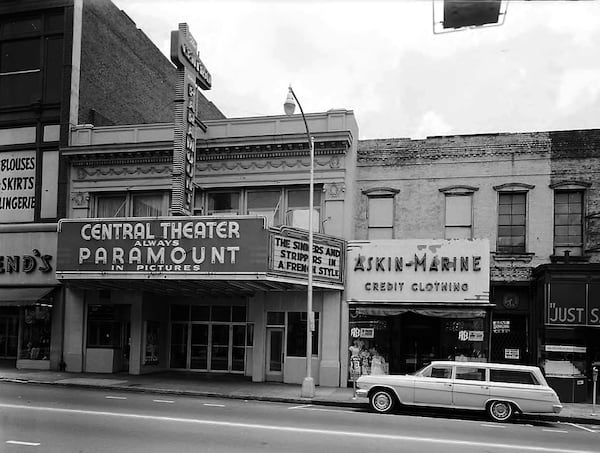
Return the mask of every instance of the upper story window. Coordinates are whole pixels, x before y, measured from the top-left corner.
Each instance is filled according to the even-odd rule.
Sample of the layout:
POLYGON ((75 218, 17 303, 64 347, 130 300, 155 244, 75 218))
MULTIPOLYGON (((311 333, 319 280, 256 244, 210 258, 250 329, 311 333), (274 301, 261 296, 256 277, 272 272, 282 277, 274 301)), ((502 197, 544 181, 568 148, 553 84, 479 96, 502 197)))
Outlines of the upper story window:
POLYGON ((241 199, 240 192, 216 192, 207 194, 207 214, 233 214, 238 215, 240 212, 240 203, 241 199))
POLYGON ((395 195, 399 192, 397 189, 385 188, 375 188, 362 191, 367 197, 367 239, 393 239, 394 235, 394 218, 395 212, 394 207, 395 195))
POLYGON ((252 190, 247 192, 247 198, 246 213, 250 215, 264 215, 267 219, 269 225, 274 226, 281 225, 282 221, 281 214, 281 195, 282 195, 280 190, 252 190))
MULTIPOLYGON (((289 225, 308 230, 309 220, 309 189, 304 187, 284 187, 282 188, 243 188, 236 190, 222 190, 208 191, 203 194, 197 192, 195 213, 199 215, 204 213, 208 215, 261 215, 267 218, 269 226, 289 225)), ((321 231, 321 188, 315 188, 313 196, 313 231, 321 231)))
POLYGON ((444 235, 446 239, 471 239, 473 236, 473 194, 479 188, 468 186, 453 186, 439 189, 445 196, 445 222, 444 235))
POLYGON ((562 255, 565 251, 569 251, 570 255, 579 256, 583 255, 584 235, 584 194, 585 188, 589 187, 589 183, 566 182, 555 184, 550 187, 554 189, 554 255, 562 255))
POLYGON ((154 217, 168 215, 168 210, 169 192, 162 192, 122 193, 99 194, 95 195, 94 212, 93 216, 100 218, 123 217, 154 217))
POLYGON ((502 254, 522 254, 526 253, 527 213, 527 201, 528 191, 536 186, 522 183, 509 183, 493 187, 498 193, 498 226, 496 252, 502 254))
POLYGON ((63 66, 63 13, 46 14, 20 18, 10 17, 4 21, 0 22, 0 107, 8 107, 28 105, 37 102, 60 102, 63 66))
POLYGON ((526 209, 527 193, 500 193, 498 200, 498 227, 497 252, 510 254, 521 253, 525 253, 526 249, 526 209))

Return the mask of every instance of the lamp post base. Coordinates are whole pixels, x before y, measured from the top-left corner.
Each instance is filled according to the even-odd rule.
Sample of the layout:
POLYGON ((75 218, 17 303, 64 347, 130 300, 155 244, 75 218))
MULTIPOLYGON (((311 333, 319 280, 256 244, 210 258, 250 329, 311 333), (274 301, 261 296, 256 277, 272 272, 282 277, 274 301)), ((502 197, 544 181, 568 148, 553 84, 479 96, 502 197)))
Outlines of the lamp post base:
POLYGON ((301 397, 306 398, 313 398, 315 395, 315 388, 314 381, 312 377, 305 377, 302 383, 301 396, 301 397))

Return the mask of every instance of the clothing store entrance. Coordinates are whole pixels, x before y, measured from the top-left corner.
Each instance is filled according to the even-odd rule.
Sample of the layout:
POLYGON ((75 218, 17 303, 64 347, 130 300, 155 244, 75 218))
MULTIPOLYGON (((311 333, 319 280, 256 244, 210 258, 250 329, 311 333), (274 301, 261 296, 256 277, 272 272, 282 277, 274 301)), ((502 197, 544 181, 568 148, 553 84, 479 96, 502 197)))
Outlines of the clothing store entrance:
POLYGON ((424 316, 414 313, 405 313, 405 314, 394 316, 392 320, 392 332, 396 332, 392 339, 390 362, 390 372, 393 374, 400 374, 411 373, 428 364, 431 360, 440 358, 440 318, 424 316))

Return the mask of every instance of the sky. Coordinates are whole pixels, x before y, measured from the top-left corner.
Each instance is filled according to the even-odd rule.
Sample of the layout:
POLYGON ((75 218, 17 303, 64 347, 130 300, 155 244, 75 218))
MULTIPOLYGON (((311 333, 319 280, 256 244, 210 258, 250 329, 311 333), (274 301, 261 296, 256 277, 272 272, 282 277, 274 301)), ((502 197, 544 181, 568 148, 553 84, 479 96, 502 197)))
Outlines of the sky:
POLYGON ((306 114, 337 108, 352 110, 358 122, 360 139, 379 138, 423 138, 427 136, 506 132, 524 132, 600 128, 600 1, 508 1, 502 25, 467 29, 445 33, 434 33, 434 18, 441 17, 441 1, 425 0, 113 0, 168 57, 170 50, 170 30, 177 30, 179 22, 186 22, 197 43, 200 57, 212 76, 212 89, 203 93, 229 118, 282 114, 288 85, 292 86, 306 114))

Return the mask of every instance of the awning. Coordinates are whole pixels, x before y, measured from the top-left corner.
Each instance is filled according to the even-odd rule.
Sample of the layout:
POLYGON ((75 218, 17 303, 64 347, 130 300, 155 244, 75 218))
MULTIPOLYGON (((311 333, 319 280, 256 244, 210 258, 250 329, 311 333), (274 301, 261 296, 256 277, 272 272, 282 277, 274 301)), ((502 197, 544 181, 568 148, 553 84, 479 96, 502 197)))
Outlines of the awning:
MULTIPOLYGON (((52 291, 56 287, 25 287, 23 288, 0 288, 0 307, 5 306, 15 306, 30 305, 38 301, 52 291)), ((44 301, 44 303, 51 303, 51 301, 44 301)))
POLYGON ((491 308, 493 304, 487 304, 484 306, 477 306, 467 307, 464 305, 451 307, 447 306, 405 306, 398 304, 389 304, 388 306, 374 305, 354 305, 357 314, 373 316, 394 316, 406 313, 415 313, 425 316, 447 318, 457 319, 464 318, 484 318, 486 315, 486 307, 491 308))

